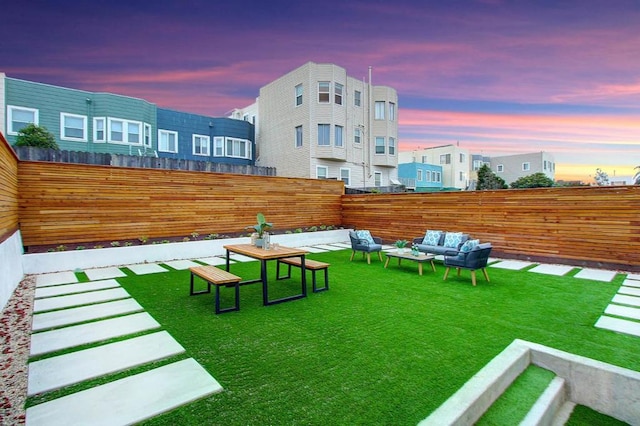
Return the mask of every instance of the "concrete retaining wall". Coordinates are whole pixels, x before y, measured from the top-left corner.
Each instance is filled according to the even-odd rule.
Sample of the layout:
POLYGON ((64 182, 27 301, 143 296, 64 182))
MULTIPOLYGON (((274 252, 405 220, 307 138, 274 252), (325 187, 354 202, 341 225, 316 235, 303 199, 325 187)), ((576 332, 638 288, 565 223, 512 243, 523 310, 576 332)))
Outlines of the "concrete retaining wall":
POLYGON ((0 310, 4 308, 7 302, 18 285, 23 278, 24 274, 22 259, 22 244, 20 232, 16 231, 13 235, 0 244, 0 310))

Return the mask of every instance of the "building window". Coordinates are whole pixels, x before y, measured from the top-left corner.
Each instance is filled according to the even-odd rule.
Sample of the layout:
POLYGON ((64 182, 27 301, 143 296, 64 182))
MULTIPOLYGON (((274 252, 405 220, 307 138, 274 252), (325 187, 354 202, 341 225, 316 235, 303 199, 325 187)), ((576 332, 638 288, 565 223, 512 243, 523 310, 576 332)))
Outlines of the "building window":
POLYGON ((125 143, 139 145, 142 143, 141 137, 142 123, 118 119, 108 118, 108 141, 114 143, 125 143))
POLYGON ((385 141, 384 137, 376 137, 375 140, 375 154, 385 154, 385 141))
POLYGON ((526 162, 522 163, 522 170, 525 171, 530 171, 530 162, 526 162))
POLYGON ((321 146, 329 146, 330 144, 330 125, 328 124, 318 124, 318 145, 321 146))
POLYGON ((178 133, 174 131, 162 130, 158 130, 158 150, 162 152, 177 153, 178 151, 177 141, 178 139, 178 133))
POLYGON ((382 173, 380 172, 374 172, 374 184, 376 187, 380 187, 382 184, 382 173))
POLYGON ((441 182, 441 172, 433 172, 433 181, 439 183, 441 182))
POLYGON ((395 121, 396 117, 396 105, 397 104, 389 102, 389 120, 391 121, 395 121))
POLYGON ((459 174, 459 181, 461 182, 465 181, 465 176, 464 172, 460 171, 459 174))
POLYGON ((20 130, 30 124, 38 125, 39 119, 39 113, 37 109, 28 108, 12 106, 7 106, 7 115, 9 127, 8 130, 8 134, 17 135, 20 130))
POLYGON ((194 134, 192 137, 192 147, 193 147, 192 151, 193 155, 206 156, 210 156, 210 140, 209 136, 202 135, 198 135, 194 134))
POLYGON ((427 170, 425 174, 425 181, 427 182, 431 182, 432 180, 432 172, 428 170, 427 170))
POLYGON ((316 166, 316 178, 319 179, 327 179, 328 177, 328 168, 325 166, 316 166))
POLYGON ((93 123, 93 135, 94 142, 106 142, 106 138, 105 129, 106 118, 101 117, 99 118, 94 118, 93 123))
POLYGON ((451 154, 443 154, 441 155, 440 156, 440 164, 451 164, 451 154))
POLYGON ((318 85, 318 101, 321 103, 329 103, 330 101, 330 82, 319 82, 318 85))
POLYGON ((459 161, 460 163, 464 163, 465 161, 465 154, 463 153, 459 153, 459 161))
POLYGON ((479 170, 482 166, 483 165, 483 161, 481 160, 474 160, 473 163, 473 170, 475 171, 479 170))
POLYGON ((151 127, 149 124, 145 123, 143 126, 144 130, 144 145, 148 147, 152 147, 151 132, 151 127))
POLYGON ((344 182, 345 186, 349 186, 350 184, 350 169, 348 168, 341 168, 340 171, 340 180, 342 180, 344 182))
POLYGON ((87 118, 86 116, 63 113, 60 113, 60 135, 62 140, 85 142, 87 141, 87 118))
POLYGON ((391 137, 389 137, 388 142, 388 151, 389 155, 395 155, 396 145, 395 138, 391 137))
POLYGON ((214 137, 214 151, 213 155, 216 157, 222 157, 225 155, 224 150, 224 137, 214 137))
POLYGON ((140 123, 125 122, 127 130, 127 142, 131 144, 140 144, 141 142, 140 136, 141 132, 141 127, 140 123))
POLYGON ((362 129, 358 127, 354 128, 354 143, 359 144, 361 143, 362 135, 362 129))
POLYGON ((544 160, 543 163, 543 170, 547 170, 548 168, 548 164, 547 160, 544 160))
POLYGON ((123 143, 124 141, 124 132, 123 134, 124 122, 121 120, 109 119, 109 134, 108 139, 110 142, 123 143))
POLYGON ((302 126, 297 126, 295 129, 295 147, 299 148, 303 146, 303 130, 302 126))
POLYGON ((334 83, 334 103, 338 105, 342 105, 343 95, 343 85, 338 83, 334 83))
POLYGON ((500 165, 497 165, 496 169, 497 173, 501 173, 504 172, 504 166, 502 164, 498 164, 500 165))
POLYGON ((231 157, 247 159, 251 159, 251 142, 247 140, 241 139, 232 138, 226 137, 226 156, 231 157))
POLYGON ((295 86, 295 105, 298 106, 302 105, 303 97, 303 88, 302 84, 295 86))
POLYGON ((361 92, 356 90, 354 93, 354 104, 355 106, 360 107, 361 105, 361 92))
POLYGON ((335 146, 338 147, 343 147, 343 137, 344 131, 343 126, 337 126, 336 124, 335 129, 335 146))
POLYGON ((385 102, 383 101, 376 101, 375 104, 375 119, 378 120, 384 120, 385 118, 385 102))
POLYGON ((416 180, 418 181, 422 181, 423 179, 423 170, 419 169, 417 171, 417 175, 416 180))

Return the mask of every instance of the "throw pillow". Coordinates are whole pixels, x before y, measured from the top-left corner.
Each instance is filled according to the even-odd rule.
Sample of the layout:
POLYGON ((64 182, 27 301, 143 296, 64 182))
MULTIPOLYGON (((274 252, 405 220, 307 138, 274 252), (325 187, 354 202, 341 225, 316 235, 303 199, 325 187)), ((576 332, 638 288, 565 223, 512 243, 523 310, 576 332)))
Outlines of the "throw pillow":
POLYGON ((366 241, 370 244, 374 244, 375 242, 372 237, 369 230, 359 230, 355 232, 359 239, 367 240, 366 241))
POLYGON ((461 252, 468 252, 472 250, 479 245, 479 241, 480 240, 477 239, 473 240, 468 240, 464 243, 460 249, 461 252))
POLYGON ((428 245, 437 246, 441 236, 442 232, 443 231, 431 230, 427 230, 426 234, 422 242, 422 244, 428 245))
POLYGON ((444 243, 444 247, 451 248, 457 248, 460 244, 462 241, 462 233, 448 233, 450 232, 446 233, 444 243))

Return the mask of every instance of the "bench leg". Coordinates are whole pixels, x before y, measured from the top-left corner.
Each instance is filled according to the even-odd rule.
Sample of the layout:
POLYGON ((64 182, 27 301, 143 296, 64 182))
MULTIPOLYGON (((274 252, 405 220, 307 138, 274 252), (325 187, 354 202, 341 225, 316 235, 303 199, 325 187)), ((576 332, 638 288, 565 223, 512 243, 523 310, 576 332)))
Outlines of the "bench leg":
POLYGON ((318 288, 316 282, 316 270, 312 270, 312 274, 313 290, 314 293, 325 291, 329 289, 328 276, 328 268, 325 268, 321 270, 325 271, 324 272, 324 279, 325 283, 324 287, 318 288))
POLYGON ((235 311, 239 311, 240 307, 239 306, 239 281, 234 283, 235 302, 233 306, 225 308, 220 308, 220 285, 216 285, 215 300, 215 313, 218 314, 222 313, 235 311))
POLYGON ((286 279, 290 279, 291 277, 291 265, 289 264, 287 264, 288 268, 288 274, 285 276, 280 276, 280 266, 283 262, 282 263, 280 259, 277 260, 276 269, 276 279, 279 280, 286 279))
POLYGON ((205 290, 195 291, 194 286, 194 275, 195 274, 191 273, 190 284, 190 293, 191 297, 193 295, 206 294, 211 292, 211 282, 210 284, 207 280, 207 290, 205 290))
POLYGON ((450 267, 447 267, 445 271, 445 272, 444 276, 443 281, 446 280, 450 271, 450 267))

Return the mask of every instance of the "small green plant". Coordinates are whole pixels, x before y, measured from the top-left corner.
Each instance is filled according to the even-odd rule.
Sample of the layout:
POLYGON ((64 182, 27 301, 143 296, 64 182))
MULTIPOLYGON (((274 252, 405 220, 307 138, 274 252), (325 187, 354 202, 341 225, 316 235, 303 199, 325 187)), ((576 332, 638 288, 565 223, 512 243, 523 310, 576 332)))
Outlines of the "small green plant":
POLYGON ((120 242, 118 241, 113 241, 109 244, 113 247, 118 247, 120 246, 120 242))
POLYGON ((310 226, 312 227, 308 228, 308 231, 311 232, 315 232, 319 229, 318 228, 317 226, 310 226))
POLYGON ((56 142, 53 134, 48 131, 45 127, 39 126, 32 123, 19 130, 15 145, 18 146, 30 146, 43 148, 60 149, 56 142))
POLYGON ((76 246, 75 250, 84 250, 85 248, 85 246, 79 245, 80 246, 76 246))
POLYGON ((95 249, 100 249, 104 248, 104 246, 99 244, 92 247, 95 249))
POLYGON ((164 244, 171 243, 169 242, 171 241, 166 239, 161 242, 164 244))
POLYGON ((294 233, 290 230, 288 230, 284 232, 286 233, 284 234, 290 234, 294 233))
POLYGON ((60 245, 58 246, 57 246, 55 250, 58 251, 65 251, 67 249, 65 245, 60 245))
POLYGON ((190 240, 190 238, 189 237, 185 237, 181 240, 184 242, 189 242, 190 240))
POLYGON ((197 238, 198 238, 200 234, 197 232, 195 231, 191 233, 192 238, 195 240, 197 240, 197 238))
POLYGON ((205 239, 211 240, 216 239, 220 236, 216 233, 212 233, 205 237, 205 239))
POLYGON ((129 241, 128 241, 124 243, 125 247, 128 247, 133 245, 133 243, 129 241))
POLYGON ((395 246, 398 248, 405 248, 407 246, 408 242, 407 240, 398 240, 395 242, 395 246))
MULTIPOLYGON (((272 228, 273 224, 266 221, 265 216, 261 213, 257 213, 257 224, 245 227, 245 229, 252 229, 258 234, 258 238, 263 238, 265 230, 272 228)), ((248 235, 251 236, 251 234, 248 235)))
POLYGON ((319 229, 322 231, 326 230, 327 228, 327 226, 325 225, 320 225, 319 229))
POLYGON ((137 238, 139 239, 137 240, 139 240, 141 244, 146 244, 148 242, 149 238, 148 236, 141 236, 137 238))
POLYGON ((296 228, 298 229, 295 229, 294 233, 301 233, 303 232, 301 228, 296 228))
POLYGON ((55 252, 55 249, 54 248, 50 248, 46 251, 49 252, 55 252))

